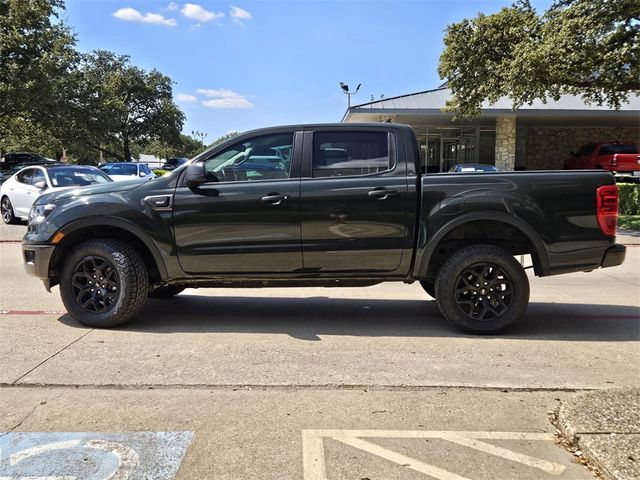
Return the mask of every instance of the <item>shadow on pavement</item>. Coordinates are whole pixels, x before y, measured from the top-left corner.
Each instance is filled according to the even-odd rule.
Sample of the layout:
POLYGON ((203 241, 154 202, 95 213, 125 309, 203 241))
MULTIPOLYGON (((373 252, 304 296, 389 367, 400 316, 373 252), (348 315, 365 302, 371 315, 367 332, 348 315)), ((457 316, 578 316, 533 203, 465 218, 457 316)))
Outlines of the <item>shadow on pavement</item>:
MULTIPOLYGON (((441 316, 435 301, 355 299, 340 299, 324 297, 294 298, 254 297, 209 297, 183 294, 168 300, 148 300, 140 316, 117 330, 156 333, 200 332, 211 333, 284 333, 298 339, 319 341, 321 335, 416 337, 474 337, 458 331, 441 316)), ((521 322, 499 336, 483 338, 507 338, 539 340, 595 341, 636 341, 640 339, 640 308, 635 306, 565 304, 561 303, 531 303, 525 316, 521 322)), ((77 328, 84 328, 67 315, 58 319, 63 324, 77 328)))

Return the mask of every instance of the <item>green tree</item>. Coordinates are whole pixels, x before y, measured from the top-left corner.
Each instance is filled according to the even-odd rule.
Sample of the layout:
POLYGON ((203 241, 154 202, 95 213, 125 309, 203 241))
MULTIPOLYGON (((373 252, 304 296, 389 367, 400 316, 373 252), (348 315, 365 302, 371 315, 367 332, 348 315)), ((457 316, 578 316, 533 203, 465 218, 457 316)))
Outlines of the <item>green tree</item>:
POLYGON ((510 7, 491 15, 480 14, 473 18, 448 26, 444 40, 445 47, 440 59, 438 71, 441 77, 447 80, 454 96, 447 104, 447 110, 454 112, 458 118, 478 116, 484 100, 492 103, 504 96, 511 98, 514 110, 537 99, 558 99, 561 94, 582 95, 586 101, 619 109, 632 92, 640 90, 640 0, 556 0, 544 14, 538 15, 527 0, 519 0, 510 7))
POLYGON ((233 130, 235 131, 230 131, 224 135, 223 135, 215 140, 214 142, 209 145, 209 148, 215 146, 235 137, 236 136, 241 132, 233 130))
POLYGON ((59 18, 64 6, 63 0, 0 0, 0 140, 15 134, 22 134, 16 127, 23 127, 26 121, 30 126, 46 129, 64 123, 63 113, 69 86, 67 82, 68 75, 76 68, 78 56, 74 48, 75 40, 73 33, 59 18))
POLYGON ((142 148, 155 139, 171 145, 179 143, 179 135, 185 116, 173 101, 172 80, 156 70, 146 71, 130 64, 129 57, 106 51, 96 51, 86 56, 82 62, 79 110, 84 112, 82 129, 87 133, 87 144, 94 148, 118 159, 132 160, 132 145, 137 144, 142 148))
POLYGON ((178 143, 169 144, 161 140, 154 140, 144 149, 144 153, 150 154, 162 159, 167 159, 173 157, 184 157, 191 158, 203 151, 206 147, 202 141, 189 135, 180 134, 178 143))

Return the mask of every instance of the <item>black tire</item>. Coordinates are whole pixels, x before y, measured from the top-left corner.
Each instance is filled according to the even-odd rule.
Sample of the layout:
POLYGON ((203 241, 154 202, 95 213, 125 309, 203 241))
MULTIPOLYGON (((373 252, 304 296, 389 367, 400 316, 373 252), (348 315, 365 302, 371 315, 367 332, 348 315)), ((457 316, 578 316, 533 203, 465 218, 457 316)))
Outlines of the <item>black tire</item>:
POLYGON ((5 195, 0 202, 0 211, 2 219, 5 224, 15 224, 19 222, 19 219, 15 216, 12 205, 10 199, 5 195))
POLYGON ((424 280, 426 281, 420 281, 420 283, 425 292, 433 298, 435 299, 436 298, 435 289, 435 283, 436 282, 424 280))
POLYGON ((510 253, 500 248, 489 245, 473 245, 461 249, 453 253, 442 266, 437 277, 435 287, 438 306, 444 317, 457 328, 473 334, 493 334, 505 329, 521 319, 525 312, 529 301, 529 283, 524 269, 510 253))
POLYGON ((148 297, 151 298, 162 299, 166 299, 171 298, 178 294, 182 292, 186 287, 175 285, 168 285, 164 286, 158 287, 149 292, 148 297))
POLYGON ((84 325, 95 328, 107 328, 121 325, 135 316, 142 308, 147 297, 148 287, 148 272, 140 255, 134 248, 119 240, 107 239, 97 239, 84 242, 73 248, 63 266, 60 284, 61 297, 68 312, 75 320, 84 325), (106 283, 96 285, 100 280, 106 283))

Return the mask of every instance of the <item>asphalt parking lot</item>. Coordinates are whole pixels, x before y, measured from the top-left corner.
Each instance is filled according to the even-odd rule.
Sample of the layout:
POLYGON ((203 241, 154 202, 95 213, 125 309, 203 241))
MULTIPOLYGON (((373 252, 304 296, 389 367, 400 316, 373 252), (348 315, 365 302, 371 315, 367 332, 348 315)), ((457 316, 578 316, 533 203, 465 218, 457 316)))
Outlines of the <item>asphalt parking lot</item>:
POLYGON ((524 320, 505 335, 475 338, 455 331, 442 319, 435 304, 417 285, 385 284, 367 288, 225 289, 187 290, 172 300, 150 300, 136 321, 115 330, 93 330, 77 324, 65 313, 56 289, 49 295, 39 281, 23 274, 18 241, 25 226, 1 226, 0 239, 0 477, 85 478, 88 470, 99 478, 154 478, 393 479, 594 478, 592 474, 554 441, 555 429, 547 415, 577 391, 640 385, 640 246, 630 246, 624 265, 597 271, 531 280, 531 304, 524 320))

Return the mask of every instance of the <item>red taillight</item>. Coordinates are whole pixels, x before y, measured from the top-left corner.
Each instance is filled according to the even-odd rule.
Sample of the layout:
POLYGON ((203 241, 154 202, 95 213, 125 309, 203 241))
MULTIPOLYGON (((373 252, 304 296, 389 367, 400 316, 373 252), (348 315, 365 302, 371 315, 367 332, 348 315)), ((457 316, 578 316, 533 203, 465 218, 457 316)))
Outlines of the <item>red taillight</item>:
POLYGON ((604 186, 600 186, 597 190, 597 218, 600 229, 606 236, 615 236, 617 223, 618 211, 618 190, 616 185, 606 185, 604 186))

